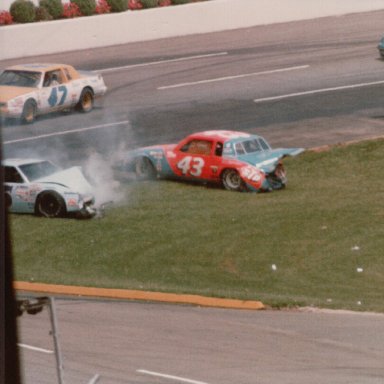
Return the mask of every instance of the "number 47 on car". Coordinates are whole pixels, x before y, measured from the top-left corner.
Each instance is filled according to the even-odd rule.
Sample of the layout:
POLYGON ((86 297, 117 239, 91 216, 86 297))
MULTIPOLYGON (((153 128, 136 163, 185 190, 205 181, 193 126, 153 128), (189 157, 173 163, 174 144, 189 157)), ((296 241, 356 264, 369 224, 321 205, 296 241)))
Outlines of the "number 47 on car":
POLYGON ((68 110, 75 108, 82 112, 88 112, 92 110, 94 105, 94 100, 102 96, 106 93, 107 88, 101 75, 90 71, 85 71, 75 70, 72 66, 63 64, 27 64, 9 67, 0 74, 0 117, 5 118, 16 118, 27 124, 33 123, 38 115, 46 114, 59 111, 68 110))

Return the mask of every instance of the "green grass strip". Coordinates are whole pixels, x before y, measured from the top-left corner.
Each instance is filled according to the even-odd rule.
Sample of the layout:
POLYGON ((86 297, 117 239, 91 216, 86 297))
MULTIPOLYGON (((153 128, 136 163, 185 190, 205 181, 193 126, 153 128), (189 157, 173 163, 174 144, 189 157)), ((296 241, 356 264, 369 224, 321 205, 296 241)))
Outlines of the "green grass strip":
POLYGON ((11 215, 11 228, 16 280, 95 287, 144 290, 202 295, 247 300, 258 300, 275 307, 299 305, 384 312, 384 206, 383 202, 384 190, 384 139, 336 147, 321 153, 307 152, 285 162, 290 182, 285 190, 262 194, 228 192, 222 189, 167 181, 121 184, 121 190, 125 197, 124 201, 109 208, 104 218, 85 221, 70 219, 46 219, 25 215, 11 215))

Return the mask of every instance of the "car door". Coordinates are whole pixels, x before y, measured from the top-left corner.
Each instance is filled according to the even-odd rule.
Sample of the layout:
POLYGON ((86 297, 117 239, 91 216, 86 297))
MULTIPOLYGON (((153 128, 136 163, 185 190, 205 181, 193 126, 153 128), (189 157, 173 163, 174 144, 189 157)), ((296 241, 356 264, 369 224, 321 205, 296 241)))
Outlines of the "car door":
POLYGON ((191 139, 184 145, 173 152, 173 158, 169 159, 168 160, 175 175, 183 179, 194 180, 204 180, 211 181, 217 179, 220 167, 221 157, 215 155, 215 142, 210 140, 191 139))
POLYGON ((4 166, 5 178, 5 186, 6 200, 9 211, 14 212, 19 212, 26 213, 34 211, 34 199, 31 195, 30 187, 24 180, 22 176, 19 172, 16 167, 10 166, 4 166))
POLYGON ((41 112, 46 113, 51 111, 60 110, 68 108, 72 105, 71 94, 72 96, 72 86, 71 82, 67 78, 65 72, 61 69, 56 69, 54 70, 45 72, 44 77, 43 84, 40 93, 39 99, 41 112))

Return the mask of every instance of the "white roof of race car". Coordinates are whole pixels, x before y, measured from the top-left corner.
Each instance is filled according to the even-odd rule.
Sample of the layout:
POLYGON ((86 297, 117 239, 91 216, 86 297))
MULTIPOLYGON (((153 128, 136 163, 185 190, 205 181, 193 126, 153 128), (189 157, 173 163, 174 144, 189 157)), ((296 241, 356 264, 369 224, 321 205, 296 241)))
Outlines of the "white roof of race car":
POLYGON ((70 67, 72 66, 66 64, 52 63, 30 63, 28 64, 24 64, 14 65, 5 69, 10 70, 18 70, 35 71, 39 71, 43 72, 52 70, 63 67, 70 67))
POLYGON ((19 166, 25 164, 37 163, 45 161, 47 161, 48 160, 33 158, 28 158, 24 159, 20 158, 8 158, 10 159, 6 159, 2 160, 2 164, 5 166, 19 166))

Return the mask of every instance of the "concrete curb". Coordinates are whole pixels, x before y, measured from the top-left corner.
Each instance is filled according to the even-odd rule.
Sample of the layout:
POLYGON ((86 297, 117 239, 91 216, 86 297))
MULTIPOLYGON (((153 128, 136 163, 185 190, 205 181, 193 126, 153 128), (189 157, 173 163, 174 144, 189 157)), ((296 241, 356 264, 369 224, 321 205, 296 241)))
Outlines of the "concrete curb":
POLYGON ((118 13, 69 19, 4 26, 0 27, 1 60, 94 48, 187 35, 207 33, 269 24, 312 19, 321 17, 345 15, 350 13, 365 12, 384 9, 384 0, 267 0, 212 0, 204 2, 118 13))
POLYGON ((131 300, 168 303, 179 304, 186 304, 207 307, 211 307, 231 309, 260 310, 266 308, 262 302, 258 301, 246 301, 234 299, 226 299, 207 297, 196 295, 188 295, 131 290, 98 288, 88 287, 73 286, 55 285, 39 283, 33 283, 16 281, 13 288, 18 291, 23 291, 50 294, 100 298, 131 300))

